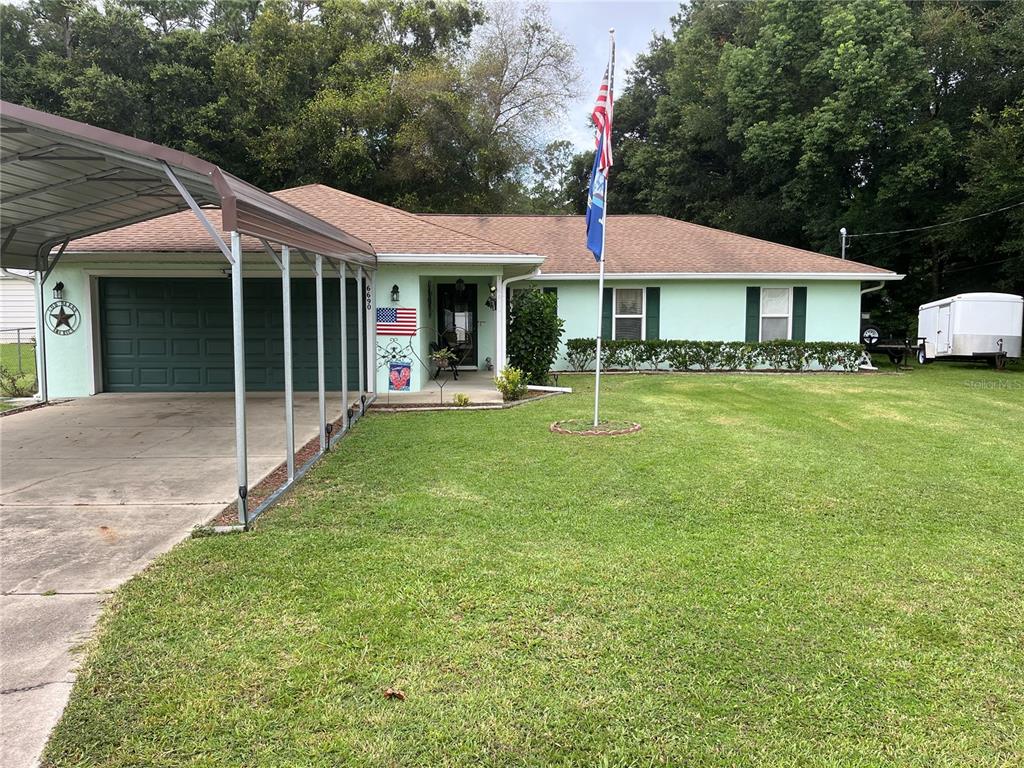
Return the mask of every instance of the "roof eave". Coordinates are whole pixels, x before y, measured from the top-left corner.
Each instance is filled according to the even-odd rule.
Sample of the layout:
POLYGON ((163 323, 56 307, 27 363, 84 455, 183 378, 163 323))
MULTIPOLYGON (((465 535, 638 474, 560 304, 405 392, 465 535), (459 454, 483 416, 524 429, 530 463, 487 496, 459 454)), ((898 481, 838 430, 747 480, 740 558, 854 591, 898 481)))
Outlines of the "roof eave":
MULTIPOLYGON (((831 280, 854 281, 893 281, 902 280, 906 275, 888 272, 882 273, 870 273, 770 272, 715 273, 703 272, 644 272, 624 273, 606 272, 605 279, 634 280, 751 280, 755 279, 788 280, 811 280, 822 281, 831 280)), ((541 273, 536 279, 565 281, 576 280, 598 280, 598 273, 541 273)))

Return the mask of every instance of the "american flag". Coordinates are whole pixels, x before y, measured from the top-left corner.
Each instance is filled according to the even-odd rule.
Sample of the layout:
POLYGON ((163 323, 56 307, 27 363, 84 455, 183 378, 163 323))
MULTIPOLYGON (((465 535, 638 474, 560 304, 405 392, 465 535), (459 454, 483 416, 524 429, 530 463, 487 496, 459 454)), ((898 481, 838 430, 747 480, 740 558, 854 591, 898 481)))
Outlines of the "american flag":
POLYGON ((415 308, 392 308, 386 307, 376 309, 377 331, 378 335, 393 336, 415 336, 417 325, 416 316, 417 312, 415 308))
POLYGON ((599 169, 607 177, 609 168, 613 165, 611 136, 613 109, 613 95, 609 84, 610 64, 603 77, 592 113, 592 119, 597 129, 598 136, 595 142, 595 147, 600 153, 599 169))

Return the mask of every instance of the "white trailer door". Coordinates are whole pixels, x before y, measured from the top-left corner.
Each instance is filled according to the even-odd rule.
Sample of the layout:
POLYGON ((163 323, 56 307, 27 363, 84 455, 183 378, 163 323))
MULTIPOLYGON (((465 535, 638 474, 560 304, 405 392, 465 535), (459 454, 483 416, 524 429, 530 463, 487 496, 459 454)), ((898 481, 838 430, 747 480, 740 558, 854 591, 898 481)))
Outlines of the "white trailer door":
POLYGON ((947 354, 951 352, 952 336, 950 325, 951 314, 950 313, 951 305, 945 304, 938 307, 938 315, 936 337, 936 354, 947 354))

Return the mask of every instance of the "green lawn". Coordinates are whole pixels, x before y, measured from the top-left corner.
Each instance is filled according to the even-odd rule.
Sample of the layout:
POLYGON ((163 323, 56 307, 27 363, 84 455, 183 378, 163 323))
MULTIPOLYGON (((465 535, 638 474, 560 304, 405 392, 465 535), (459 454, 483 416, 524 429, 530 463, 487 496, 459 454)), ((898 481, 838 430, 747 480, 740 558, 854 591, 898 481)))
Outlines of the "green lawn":
MULTIPOLYGON (((18 349, 19 345, 15 343, 0 344, 0 366, 17 376, 18 383, 23 386, 31 386, 32 391, 35 391, 34 381, 36 368, 35 361, 35 350, 33 345, 29 343, 21 343, 21 373, 19 373, 18 349)), ((8 393, 0 389, 0 411, 11 409, 13 405, 2 400, 8 393)))
POLYGON ((606 415, 642 421, 642 433, 620 438, 581 438, 549 434, 549 422, 589 412, 591 378, 563 377, 578 393, 502 412, 372 415, 252 534, 193 539, 116 593, 47 754, 58 766, 548 766, 883 766, 1024 765, 1024 372, 935 365, 903 374, 784 376, 609 376, 604 381, 606 415), (406 701, 383 698, 386 686, 404 690, 406 701))

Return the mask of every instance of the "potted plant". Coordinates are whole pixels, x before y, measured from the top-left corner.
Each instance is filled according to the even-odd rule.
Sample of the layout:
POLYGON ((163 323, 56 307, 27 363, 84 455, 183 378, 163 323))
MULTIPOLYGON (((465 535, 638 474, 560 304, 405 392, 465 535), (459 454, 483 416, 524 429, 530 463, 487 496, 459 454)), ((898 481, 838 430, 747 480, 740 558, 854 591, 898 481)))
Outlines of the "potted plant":
POLYGON ((447 347, 443 347, 429 353, 430 359, 438 369, 447 369, 451 366, 455 359, 455 354, 447 347))

